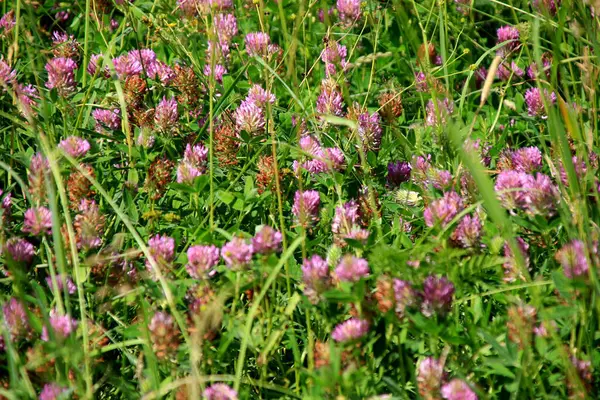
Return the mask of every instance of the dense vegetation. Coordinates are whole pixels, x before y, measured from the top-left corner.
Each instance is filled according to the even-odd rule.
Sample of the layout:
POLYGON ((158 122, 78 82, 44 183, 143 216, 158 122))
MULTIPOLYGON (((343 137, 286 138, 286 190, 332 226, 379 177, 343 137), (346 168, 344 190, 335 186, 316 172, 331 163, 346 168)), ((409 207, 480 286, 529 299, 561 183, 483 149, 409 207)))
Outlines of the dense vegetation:
POLYGON ((0 2, 0 304, 0 399, 244 399, 248 398, 375 399, 579 399, 599 397, 600 338, 598 108, 600 3, 567 0, 454 0, 273 0, 117 0, 55 1, 17 0, 0 2))

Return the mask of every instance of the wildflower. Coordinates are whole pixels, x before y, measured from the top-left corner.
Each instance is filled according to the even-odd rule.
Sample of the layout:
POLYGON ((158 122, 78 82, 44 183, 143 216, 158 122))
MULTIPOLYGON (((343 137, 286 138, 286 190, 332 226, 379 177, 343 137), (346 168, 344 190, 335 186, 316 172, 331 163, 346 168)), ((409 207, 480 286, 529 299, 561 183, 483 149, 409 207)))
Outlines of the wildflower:
POLYGON ((216 64, 214 67, 214 72, 210 65, 208 64, 207 63, 204 67, 203 71, 204 75, 208 77, 212 76, 215 80, 217 83, 222 84, 223 76, 228 73, 227 69, 224 66, 220 64, 216 64))
POLYGON ((45 234, 50 234, 52 229, 52 215, 49 209, 45 207, 38 207, 36 208, 30 208, 25 212, 24 217, 23 232, 27 232, 34 236, 45 234))
POLYGON ((432 185, 436 189, 444 191, 450 189, 452 185, 452 181, 453 177, 450 171, 437 169, 435 168, 430 168, 428 171, 428 180, 432 185))
POLYGON ((67 183, 68 194, 71 208, 74 209, 79 209, 82 199, 93 196, 93 192, 91 189, 91 182, 85 177, 87 176, 96 177, 92 165, 81 163, 78 167, 83 170, 85 174, 77 170, 73 170, 70 174, 67 183))
POLYGON ((416 73, 415 74, 415 83, 416 91, 418 92, 425 93, 429 91, 429 85, 427 81, 427 77, 424 72, 420 71, 416 73))
POLYGON ((112 32, 116 31, 119 28, 120 24, 117 20, 113 19, 111 19, 110 22, 109 27, 111 31, 112 32))
POLYGON ((68 58, 59 57, 51 59, 46 65, 45 68, 48 73, 48 80, 45 85, 49 89, 56 89, 60 96, 65 96, 75 90, 76 84, 74 70, 77 69, 77 64, 72 59, 68 58))
POLYGON ((16 341, 19 339, 28 335, 30 329, 28 316, 22 303, 12 296, 3 306, 2 309, 4 319, 4 323, 10 334, 12 341, 16 341))
POLYGON ((530 214, 535 215, 539 215, 550 216, 554 214, 558 195, 558 189, 547 175, 539 173, 527 180, 525 185, 526 193, 524 198, 526 211, 530 214))
POLYGON ((166 189, 167 184, 171 182, 172 171, 174 167, 174 163, 167 159, 161 158, 157 158, 150 165, 144 186, 144 188, 148 193, 152 200, 156 200, 160 199, 166 189))
POLYGON ((130 60, 134 63, 138 63, 146 74, 146 75, 151 76, 156 67, 157 61, 157 57, 154 51, 150 49, 134 49, 128 53, 130 60))
POLYGON ((540 12, 545 12, 552 16, 556 14, 558 6, 560 6, 561 0, 532 0, 532 7, 540 12))
POLYGON ((321 53, 321 60, 325 63, 325 68, 326 76, 330 77, 336 73, 339 66, 343 72, 345 70, 348 64, 346 60, 347 52, 346 46, 342 45, 335 41, 328 41, 324 49, 321 53))
POLYGON ((358 282, 362 278, 368 277, 370 270, 367 262, 365 259, 356 257, 349 255, 345 255, 342 259, 334 271, 336 276, 340 281, 353 282, 358 282))
POLYGON ((255 253, 260 254, 268 254, 279 251, 281 247, 282 238, 282 234, 269 226, 265 225, 257 232, 252 240, 252 246, 255 253))
POLYGON ((438 225, 444 228, 463 208, 463 201, 459 195, 454 191, 444 193, 443 197, 432 202, 430 204, 424 211, 424 216, 425 222, 428 227, 433 227, 438 225))
POLYGON ((202 144, 192 146, 191 144, 187 144, 183 159, 180 163, 177 169, 177 183, 185 183, 192 184, 195 178, 205 173, 206 169, 206 163, 208 151, 202 144))
POLYGON ((387 93, 381 93, 378 98, 378 103, 380 107, 380 113, 387 122, 390 123, 394 121, 402 115, 403 109, 402 100, 400 92, 389 92, 387 93))
MULTIPOLYGON (((175 242, 173 238, 163 235, 162 236, 157 234, 149 240, 148 245, 150 257, 159 267, 168 268, 173 260, 175 255, 175 242)), ((155 267, 152 264, 149 258, 146 262, 146 267, 149 271, 153 271, 155 267)))
POLYGON ((169 314, 165 312, 156 312, 152 318, 148 326, 148 330, 150 335, 150 340, 152 344, 152 348, 156 356, 160 361, 174 356, 177 352, 179 345, 179 331, 173 317, 169 314))
POLYGON ((426 107, 426 115, 425 126, 443 126, 454 111, 454 104, 452 100, 447 98, 442 99, 444 100, 437 99, 437 110, 433 100, 429 100, 429 101, 426 107))
POLYGON ((545 88, 542 93, 539 88, 535 87, 527 90, 525 94, 525 100, 528 110, 528 114, 531 116, 536 116, 546 120, 547 116, 544 104, 544 97, 550 105, 554 104, 557 98, 556 94, 553 92, 549 93, 545 88))
POLYGON ((431 155, 427 155, 426 157, 420 156, 413 156, 410 164, 412 168, 411 170, 412 172, 413 181, 417 184, 424 186, 429 186, 428 177, 429 171, 431 167, 430 161, 431 159, 431 155))
POLYGON ((305 259, 302 266, 302 277, 303 281, 306 286, 304 292, 312 303, 317 303, 319 294, 326 290, 331 285, 331 281, 329 273, 329 266, 326 260, 317 255, 314 255, 308 259, 305 259))
POLYGON ((512 77, 513 79, 518 78, 522 78, 526 73, 513 61, 509 65, 505 63, 499 65, 495 75, 502 81, 508 81, 512 77))
MULTIPOLYGON (((221 166, 232 166, 237 165, 237 154, 239 147, 239 142, 235 131, 233 125, 227 122, 223 121, 215 128, 214 137, 214 151, 221 166)), ((258 167, 259 171, 264 171, 261 168, 261 161, 264 156, 259 158, 258 167)), ((267 176, 273 177, 272 169, 270 170, 267 176)), ((260 190, 260 184, 259 187, 259 194, 260 190)))
POLYGON ((104 230, 105 218, 100 212, 97 203, 93 200, 82 199, 79 204, 78 210, 79 212, 75 217, 74 222, 77 244, 77 248, 87 250, 97 248, 101 246, 102 242, 101 238, 104 230))
POLYGON ((221 254, 228 267, 233 268, 239 268, 245 266, 251 262, 253 253, 253 249, 252 245, 247 243, 243 238, 238 237, 234 237, 231 241, 225 244, 221 249, 221 254))
POLYGON ((269 91, 264 89, 259 85, 254 84, 250 89, 247 96, 246 100, 255 104, 259 107, 265 107, 267 103, 274 104, 276 100, 275 95, 269 91))
POLYGON ((56 383, 46 383, 42 389, 39 396, 39 400, 58 400, 64 398, 63 394, 67 392, 69 388, 63 387, 56 383))
POLYGON ((443 398, 447 400, 477 400, 478 398, 476 394, 472 390, 467 383, 462 380, 458 379, 454 379, 449 382, 443 385, 441 389, 441 393, 443 398))
POLYGON ((352 200, 352 201, 345 203, 340 207, 336 207, 335 211, 335 215, 332 224, 332 232, 335 234, 345 233, 349 232, 352 228, 359 220, 359 207, 356 201, 352 200))
POLYGON ((11 10, 6 13, 0 18, 0 26, 3 30, 2 34, 5 34, 9 32, 13 29, 16 24, 16 18, 15 20, 14 10, 11 10))
POLYGON ((593 381, 592 362, 579 359, 574 355, 571 355, 570 360, 576 371, 576 376, 574 377, 570 375, 567 376, 567 385, 570 394, 570 398, 575 399, 581 399, 586 398, 587 394, 591 389, 593 381))
POLYGON ((121 130, 121 123, 120 110, 116 108, 114 109, 96 109, 91 113, 96 122, 95 127, 95 131, 100 133, 104 133, 106 129, 111 130, 121 130))
MULTIPOLYGON (((69 294, 73 294, 77 291, 77 287, 69 276, 61 275, 55 275, 55 278, 59 292, 63 292, 66 285, 67 291, 69 294)), ((53 290, 52 276, 46 277, 46 282, 49 288, 53 290)))
POLYGON ((169 132, 175 129, 177 125, 179 118, 178 109, 177 111, 178 104, 174 97, 167 99, 165 95, 158 105, 155 110, 154 121, 160 131, 165 132, 169 132))
POLYGON ((532 62, 529 66, 527 70, 527 75, 530 79, 534 80, 541 76, 541 72, 543 72, 548 81, 551 77, 552 60, 552 56, 545 53, 542 56, 542 70, 540 73, 538 70, 538 66, 536 62, 532 62))
POLYGON ((16 71, 11 68, 1 57, 0 59, 0 87, 1 85, 5 91, 7 87, 13 86, 16 82, 16 71))
POLYGON ((430 275, 425 280, 423 286, 423 301, 421 307, 421 311, 425 316, 430 317, 436 313, 443 314, 447 312, 451 307, 453 295, 455 290, 454 285, 446 277, 437 277, 430 275))
POLYGON ((520 303, 521 304, 514 305, 509 308, 507 312, 507 321, 508 339, 518 345, 520 349, 524 349, 531 345, 531 341, 536 320, 537 311, 533 306, 520 303))
POLYGON ((213 245, 208 245, 204 246, 200 245, 192 246, 187 250, 188 263, 186 265, 186 269, 191 277, 197 279, 212 275, 214 272, 213 268, 218 264, 220 257, 220 249, 213 245))
POLYGON ((338 11, 339 17, 342 23, 347 26, 351 26, 360 18, 361 14, 361 4, 360 0, 337 0, 336 6, 338 11))
POLYGON ((238 396, 237 392, 229 386, 223 383, 217 383, 209 386, 204 390, 203 394, 203 398, 207 400, 237 400, 238 396))
POLYGON ((258 106, 255 102, 244 100, 236 110, 235 109, 234 116, 238 131, 245 131, 251 134, 256 134, 262 132, 265 126, 265 119, 262 108, 258 106))
POLYGON ((465 215, 458 224, 457 227, 451 236, 452 241, 456 243, 461 247, 466 248, 472 248, 477 246, 479 242, 482 226, 481 221, 476 213, 475 216, 465 215))
POLYGON ((584 277, 588 275, 589 267, 589 263, 586 254, 586 246, 581 240, 574 240, 563 246, 555 255, 555 259, 560 263, 564 270, 565 277, 572 278, 584 277))
POLYGON ((4 249, 5 255, 8 255, 13 261, 17 262, 30 263, 33 258, 34 254, 34 249, 33 245, 26 240, 21 238, 13 237, 8 240, 5 245, 4 249))
POLYGON ((523 208, 526 202, 526 195, 524 191, 530 184, 532 177, 526 173, 513 170, 506 171, 502 171, 497 177, 496 180, 495 189, 499 196, 500 200, 504 207, 510 210, 517 208, 523 208))
MULTIPOLYGON (((78 321, 74 319, 67 315, 61 315, 55 310, 51 310, 49 318, 50 326, 54 335, 54 337, 60 340, 63 340, 67 338, 76 330, 78 325, 78 321)), ((50 338, 48 328, 48 327, 44 325, 41 337, 42 341, 49 341, 50 338)))
POLYGON ((321 87, 321 92, 317 98, 316 109, 317 113, 339 116, 343 116, 343 99, 341 94, 338 90, 337 83, 330 79, 322 80, 321 87))
POLYGON ((129 54, 125 54, 115 58, 112 61, 115 71, 120 79, 125 79, 132 76, 139 75, 143 71, 143 67, 141 63, 139 58, 134 58, 130 52, 129 54))
POLYGON ((100 54, 93 54, 91 56, 86 69, 89 74, 91 75, 95 75, 99 66, 98 63, 102 61, 104 55, 100 54))
POLYGON ((48 160, 38 151, 31 159, 28 176, 29 190, 30 193, 36 202, 41 203, 45 199, 46 191, 46 175, 50 168, 48 160))
POLYGON ((77 158, 84 156, 90 149, 90 143, 86 140, 82 138, 75 136, 69 136, 68 138, 64 139, 59 143, 58 147, 70 156, 70 157, 77 158))
POLYGON ((246 51, 250 57, 254 56, 263 57, 268 54, 268 47, 270 44, 270 39, 269 35, 263 32, 253 32, 247 34, 244 40, 246 49, 246 51))
POLYGON ((78 42, 73 35, 68 35, 54 30, 53 35, 53 45, 52 52, 55 57, 72 58, 77 60, 80 56, 81 46, 78 42))
POLYGON ((300 224, 306 227, 318 220, 318 214, 320 202, 319 192, 312 190, 306 191, 296 191, 294 198, 294 203, 292 209, 292 213, 300 224))
POLYGON ((503 47, 498 50, 496 54, 503 56, 503 57, 520 47, 520 34, 518 29, 514 27, 510 26, 503 26, 497 30, 497 44, 504 43, 503 47))
POLYGON ((343 343, 359 339, 367 334, 369 329, 369 323, 367 320, 355 318, 351 318, 337 325, 331 333, 331 337, 337 342, 343 343))
POLYGON ((444 377, 443 365, 440 361, 432 357, 427 357, 420 362, 417 369, 417 384, 419 393, 424 400, 431 400, 438 399, 441 384, 444 377))
POLYGON ((514 151, 510 154, 511 158, 512 164, 515 170, 519 172, 531 173, 541 168, 542 166, 542 154, 538 147, 525 147, 514 151))
POLYGON ((395 304, 395 312, 401 317, 403 316, 407 308, 411 307, 415 303, 416 297, 415 292, 410 282, 398 279, 393 279, 393 289, 395 304))
POLYGON ((364 149, 369 150, 378 151, 381 143, 382 129, 380 125, 380 118, 379 113, 376 112, 372 114, 366 112, 360 114, 358 117, 358 134, 364 149))
MULTIPOLYGON (((510 247, 508 243, 505 243, 503 251, 504 251, 504 256, 506 260, 503 265, 504 273, 504 281, 508 283, 516 282, 514 281, 519 280, 526 280, 522 272, 517 266, 517 262, 510 247)), ((528 252, 529 246, 521 237, 517 237, 516 240, 518 248, 524 260, 525 268, 529 268, 529 257, 528 252)))
POLYGON ((216 33, 220 44, 228 44, 232 41, 233 37, 237 35, 238 29, 236 17, 232 14, 218 14, 213 18, 213 22, 214 28, 216 33))

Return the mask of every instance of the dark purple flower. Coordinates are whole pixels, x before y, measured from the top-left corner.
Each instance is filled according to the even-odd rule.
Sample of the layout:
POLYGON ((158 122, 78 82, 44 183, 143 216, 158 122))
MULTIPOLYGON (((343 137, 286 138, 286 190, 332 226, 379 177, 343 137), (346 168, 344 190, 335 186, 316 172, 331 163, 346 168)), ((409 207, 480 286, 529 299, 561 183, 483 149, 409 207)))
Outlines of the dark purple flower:
POLYGON ((565 245, 555 253, 555 258, 561 265, 563 267, 565 276, 569 278, 573 278, 584 277, 588 275, 589 267, 589 263, 586 254, 586 246, 581 240, 575 240, 565 245))
POLYGON ((5 247, 5 254, 8 254, 13 261, 18 262, 30 263, 33 258, 34 254, 34 249, 33 245, 26 240, 21 238, 13 237, 6 242, 5 247))
POLYGON ((264 225, 255 235, 252 240, 252 245, 253 249, 256 254, 268 254, 280 251, 281 247, 282 239, 282 234, 278 231, 267 225, 264 225))
POLYGON ((440 314, 444 314, 449 311, 455 289, 453 284, 447 278, 430 275, 425 280, 423 286, 423 301, 421 307, 421 311, 425 316, 430 317, 437 313, 440 314))
POLYGON ((424 216, 425 222, 428 227, 433 227, 438 225, 444 228, 463 208, 463 199, 455 192, 452 191, 444 193, 443 197, 433 201, 424 211, 424 216))
POLYGON ((369 329, 369 323, 367 320, 355 318, 351 318, 337 325, 332 332, 331 337, 337 342, 342 343, 352 341, 359 339, 367 334, 369 329))
POLYGON ((334 272, 336 276, 340 281, 353 282, 357 282, 361 279, 369 276, 370 271, 367 260, 353 256, 348 254, 343 257, 340 261, 334 272))
POLYGON ((221 254, 227 265, 231 268, 237 269, 241 267, 245 266, 251 262, 253 253, 253 249, 252 244, 248 244, 246 240, 240 237, 233 237, 231 241, 225 244, 221 249, 221 254))
POLYGON ((378 112, 370 114, 367 112, 358 115, 358 134, 361 141, 362 145, 365 150, 371 150, 375 151, 379 150, 381 144, 382 130, 380 123, 381 118, 378 112))
POLYGON ((396 162, 390 162, 388 165, 388 170, 387 181, 390 186, 399 186, 401 183, 408 182, 410 179, 412 167, 408 162, 404 161, 398 161, 396 162))

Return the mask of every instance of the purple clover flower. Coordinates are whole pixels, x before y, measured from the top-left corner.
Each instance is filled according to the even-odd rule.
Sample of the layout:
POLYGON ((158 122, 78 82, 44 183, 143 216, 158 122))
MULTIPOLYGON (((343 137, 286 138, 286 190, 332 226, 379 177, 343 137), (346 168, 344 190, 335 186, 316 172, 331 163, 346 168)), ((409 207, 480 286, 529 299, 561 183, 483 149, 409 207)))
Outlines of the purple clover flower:
POLYGON ((51 59, 46 65, 45 68, 48 73, 48 79, 45 86, 49 89, 56 89, 60 96, 65 96, 74 91, 76 87, 75 75, 74 72, 78 65, 72 59, 68 58, 59 57, 51 59))
POLYGON ((421 305, 421 311, 425 316, 430 317, 437 313, 438 314, 444 314, 449 311, 455 289, 453 284, 447 278, 430 275, 425 280, 423 286, 423 301, 421 305))
POLYGON ((510 154, 513 167, 516 171, 520 172, 531 173, 541 168, 542 166, 542 154, 538 147, 525 147, 514 151, 510 154))
POLYGON ((476 247, 479 243, 482 228, 482 224, 479 217, 476 213, 474 216, 465 215, 458 224, 456 230, 451 234, 451 239, 460 246, 464 248, 471 248, 476 247))
POLYGON ((388 185, 395 187, 399 186, 401 183, 408 182, 410 179, 412 168, 409 162, 403 161, 399 161, 395 162, 389 162, 387 169, 388 169, 387 180, 388 185))
POLYGON ((586 245, 580 240, 574 240, 564 246, 556 252, 555 259, 560 263, 563 268, 565 276, 572 279, 582 277, 586 277, 590 268, 588 260, 586 256, 586 245))
POLYGON ((213 245, 197 245, 195 246, 191 246, 187 251, 188 262, 186 266, 186 269, 191 277, 197 279, 201 279, 207 276, 211 276, 214 272, 213 268, 218 264, 220 257, 220 249, 213 245))
POLYGON ((426 114, 425 125, 435 127, 443 126, 454 111, 454 104, 452 100, 447 98, 442 99, 437 99, 437 111, 434 101, 430 99, 426 107, 426 114))
POLYGON ((456 192, 453 191, 444 193, 443 197, 433 201, 430 204, 424 211, 424 216, 425 222, 428 227, 433 227, 437 225, 444 227, 463 209, 463 200, 456 192))
POLYGON ((396 313, 400 316, 404 315, 406 309, 412 306, 415 302, 416 298, 416 294, 410 282, 398 279, 393 279, 393 287, 395 303, 395 309, 396 313))
POLYGON ((320 199, 319 192, 313 190, 303 191, 298 190, 295 194, 294 199, 294 203, 292 209, 292 213, 300 224, 306 227, 318 220, 318 215, 320 203, 320 199))
POLYGON ((18 262, 22 262, 28 264, 31 262, 34 256, 34 246, 26 240, 21 238, 14 237, 9 239, 6 243, 4 248, 5 254, 8 254, 13 261, 18 262))
POLYGON ((95 127, 95 131, 100 133, 104 133, 106 129, 113 130, 121 130, 121 123, 120 110, 116 108, 114 109, 96 109, 91 113, 96 122, 95 127))
POLYGON ((336 6, 340 20, 343 24, 347 26, 352 26, 360 18, 361 14, 361 0, 337 0, 336 6))
POLYGON ((23 232, 27 232, 34 236, 37 236, 45 234, 50 234, 52 229, 52 215, 49 209, 45 207, 39 207, 35 208, 30 208, 25 212, 24 217, 24 222, 22 230, 23 232))
POLYGON ((503 56, 503 57, 515 50, 520 46, 520 34, 518 29, 514 27, 510 26, 503 26, 497 30, 497 44, 506 42, 504 46, 497 51, 497 54, 503 56))
POLYGON ((246 51, 250 57, 255 56, 263 57, 268 54, 268 47, 271 43, 269 35, 263 32, 253 32, 247 34, 244 40, 245 44, 246 51))
POLYGON ((351 318, 337 325, 331 333, 331 337, 337 342, 343 343, 356 340, 361 338, 367 334, 369 330, 369 323, 367 320, 356 318, 351 318))
POLYGON ((417 369, 417 384, 419 393, 423 398, 430 399, 438 398, 438 394, 444 377, 443 365, 440 361, 432 357, 427 357, 420 362, 417 369))
POLYGON ((179 121, 178 104, 174 96, 169 99, 167 99, 165 95, 162 100, 158 104, 155 110, 154 121, 160 131, 165 132, 170 132, 175 129, 179 121))
POLYGON ((527 90, 525 94, 525 100, 527 107, 529 116, 539 117, 543 119, 547 119, 547 114, 544 105, 544 97, 550 105, 555 103, 557 99, 557 95, 553 92, 549 93, 545 88, 542 93, 539 88, 535 87, 527 90))
POLYGON ((262 254, 266 255, 272 253, 280 251, 281 247, 282 239, 282 234, 278 231, 267 225, 265 225, 256 233, 252 240, 252 245, 253 249, 256 254, 262 254))
POLYGON ((68 388, 61 386, 56 383, 46 383, 42 389, 39 396, 39 400, 59 400, 64 398, 63 394, 68 392, 68 388))
POLYGON ((370 271, 367 260, 349 255, 345 255, 340 261, 334 272, 336 276, 340 281, 353 282, 358 282, 361 278, 365 278, 369 276, 370 271))
POLYGON ((206 171, 206 163, 208 151, 204 146, 200 144, 192 146, 191 144, 187 144, 183 159, 179 164, 177 170, 177 182, 179 183, 192 184, 197 176, 203 175, 206 171))
MULTIPOLYGON (((50 326, 53 332, 55 337, 60 340, 63 340, 70 336, 77 328, 79 322, 67 315, 61 315, 55 310, 51 310, 49 318, 50 326)), ((42 332, 41 339, 44 341, 49 341, 50 338, 47 326, 44 326, 42 332)))
POLYGON ((443 385, 441 389, 441 393, 443 398, 447 400, 478 400, 477 396, 472 390, 467 383, 462 380, 458 379, 454 379, 449 382, 443 385))
MULTIPOLYGON (((174 259, 175 255, 175 240, 172 238, 165 235, 159 235, 157 234, 148 241, 148 245, 150 256, 154 261, 157 264, 161 267, 168 267, 174 259)), ((150 271, 155 270, 149 258, 146 262, 146 268, 150 271)))
POLYGON ((204 390, 203 395, 203 399, 208 400, 237 400, 238 396, 237 392, 229 386, 223 383, 216 383, 209 386, 204 390))
MULTIPOLYGON (((69 294, 73 294, 77 291, 77 287, 69 276, 60 275, 56 275, 55 277, 57 285, 59 292, 63 292, 66 284, 67 291, 69 294)), ((46 276, 46 282, 49 288, 53 290, 52 276, 46 276)))
POLYGON ((240 237, 233 237, 231 241, 222 246, 221 250, 221 254, 228 267, 238 269, 247 265, 251 262, 254 250, 251 244, 248 244, 246 240, 240 237))
POLYGON ((28 335, 30 329, 28 316, 22 303, 12 296, 2 307, 4 322, 11 336, 11 340, 15 341, 24 336, 28 335))
POLYGON ((66 153, 73 158, 78 158, 84 156, 90 149, 90 143, 85 139, 75 136, 69 136, 68 138, 64 139, 59 143, 58 147, 66 153))
POLYGON ((262 108, 258 106, 254 101, 244 100, 236 110, 235 109, 234 116, 238 131, 245 131, 251 134, 257 134, 263 132, 265 125, 265 117, 262 108))

